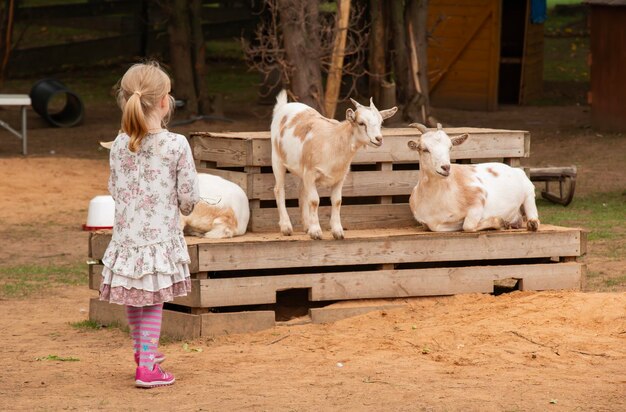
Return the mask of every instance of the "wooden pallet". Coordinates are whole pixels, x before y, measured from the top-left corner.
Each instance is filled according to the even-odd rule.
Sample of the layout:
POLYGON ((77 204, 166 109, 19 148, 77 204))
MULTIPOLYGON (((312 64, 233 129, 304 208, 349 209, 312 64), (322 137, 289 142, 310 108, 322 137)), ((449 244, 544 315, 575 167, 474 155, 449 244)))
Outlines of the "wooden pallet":
MULTIPOLYGON (((352 169, 344 184, 341 214, 343 227, 347 229, 367 229, 411 226, 415 223, 408 207, 408 198, 417 181, 419 162, 415 152, 408 149, 407 142, 419 136, 420 132, 413 128, 383 129, 384 142, 381 148, 368 148, 358 151, 353 161, 352 169)), ((278 214, 275 206, 273 188, 275 183, 271 168, 271 146, 269 132, 220 133, 198 132, 191 134, 193 153, 197 162, 198 170, 221 176, 238 184, 244 189, 250 201, 251 215, 248 230, 256 232, 270 232, 278 230, 278 214)), ((452 136, 468 132, 470 136, 467 142, 452 149, 451 159, 457 162, 502 161, 514 166, 519 166, 521 158, 529 157, 530 135, 525 131, 468 128, 449 128, 445 131, 452 136)), ((299 180, 287 174, 285 188, 289 214, 296 229, 301 225, 300 213, 297 206, 299 180)), ((320 210, 320 221, 326 226, 330 216, 329 189, 320 189, 321 205, 320 210)))
MULTIPOLYGON (((322 241, 314 241, 303 235, 285 237, 275 233, 249 233, 237 238, 212 240, 189 237, 187 241, 192 261, 192 293, 184 298, 177 298, 164 315, 164 331, 169 335, 181 337, 202 336, 258 330, 279 324, 277 306, 280 295, 286 291, 304 291, 301 304, 310 308, 303 321, 328 321, 368 310, 385 308, 398 302, 362 304, 362 299, 386 299, 471 293, 493 293, 495 283, 504 279, 512 279, 519 290, 580 289, 584 267, 575 260, 586 252, 586 234, 581 230, 545 225, 536 233, 523 230, 491 231, 472 233, 442 233, 426 232, 415 227, 346 231, 346 240, 335 241, 327 234, 322 241), (338 307, 330 305, 339 301, 354 301, 358 304, 338 307)), ((93 299, 90 306, 90 318, 95 321, 124 323, 124 312, 118 307, 93 299)), ((95 261, 101 259, 110 237, 110 232, 94 232, 90 238, 90 258, 95 261)), ((90 269, 90 287, 97 290, 101 265, 93 264, 90 269)))

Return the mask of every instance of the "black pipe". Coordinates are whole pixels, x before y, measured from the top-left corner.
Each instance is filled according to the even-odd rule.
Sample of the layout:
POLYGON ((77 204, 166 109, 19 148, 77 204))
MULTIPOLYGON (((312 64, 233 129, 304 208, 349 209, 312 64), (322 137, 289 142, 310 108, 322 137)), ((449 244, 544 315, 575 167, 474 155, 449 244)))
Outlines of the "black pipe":
POLYGON ((84 106, 79 96, 59 81, 54 79, 42 79, 33 86, 29 94, 31 99, 33 109, 41 116, 52 125, 58 127, 71 127, 77 125, 82 122, 84 115, 84 106), (59 95, 65 98, 65 103, 63 108, 55 113, 51 113, 50 102, 52 98, 59 95))

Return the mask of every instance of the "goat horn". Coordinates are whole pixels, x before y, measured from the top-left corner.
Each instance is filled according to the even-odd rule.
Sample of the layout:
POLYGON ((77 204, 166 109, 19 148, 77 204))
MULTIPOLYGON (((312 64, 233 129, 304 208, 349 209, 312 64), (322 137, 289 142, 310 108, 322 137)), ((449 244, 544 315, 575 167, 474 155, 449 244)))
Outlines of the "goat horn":
POLYGON ((352 98, 350 98, 351 101, 356 108, 363 106, 358 102, 352 98))
POLYGON ((428 131, 428 129, 423 124, 417 123, 413 123, 408 125, 411 127, 417 128, 420 132, 425 133, 429 132, 428 131))
POLYGON ((370 97, 370 108, 376 109, 376 105, 375 107, 373 100, 373 97, 370 97))

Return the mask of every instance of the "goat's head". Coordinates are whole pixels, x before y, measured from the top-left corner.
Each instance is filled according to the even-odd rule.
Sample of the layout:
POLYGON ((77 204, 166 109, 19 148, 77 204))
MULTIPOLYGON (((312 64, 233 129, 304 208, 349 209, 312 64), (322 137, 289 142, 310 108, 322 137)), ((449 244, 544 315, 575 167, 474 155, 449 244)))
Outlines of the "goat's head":
POLYGON ((369 107, 360 104, 352 98, 351 100, 355 106, 355 110, 349 108, 346 112, 346 119, 352 123, 357 129, 356 137, 358 142, 364 145, 370 144, 376 147, 380 147, 383 142, 381 127, 384 120, 393 116, 397 112, 397 107, 385 110, 379 111, 375 106, 371 98, 369 107))
POLYGON ((424 170, 436 173, 440 176, 445 177, 449 176, 450 172, 450 147, 462 144, 469 136, 467 133, 451 138, 443 131, 441 124, 437 123, 437 129, 428 129, 424 126, 417 123, 409 125, 417 128, 422 134, 416 142, 412 140, 408 142, 408 147, 412 150, 418 151, 420 159, 420 168, 424 170))

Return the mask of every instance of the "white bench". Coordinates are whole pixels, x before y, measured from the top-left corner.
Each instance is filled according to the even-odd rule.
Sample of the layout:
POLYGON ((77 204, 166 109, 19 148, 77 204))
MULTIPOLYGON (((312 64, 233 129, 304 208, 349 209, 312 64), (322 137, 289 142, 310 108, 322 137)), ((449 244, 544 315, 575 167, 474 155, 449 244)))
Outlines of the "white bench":
POLYGON ((28 94, 0 94, 0 106, 21 106, 21 115, 22 119, 21 123, 22 129, 21 133, 14 129, 4 121, 0 120, 0 125, 13 134, 18 138, 22 140, 22 149, 23 155, 27 155, 27 120, 26 111, 27 107, 31 105, 31 100, 28 94))

